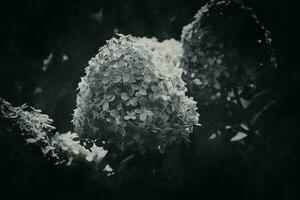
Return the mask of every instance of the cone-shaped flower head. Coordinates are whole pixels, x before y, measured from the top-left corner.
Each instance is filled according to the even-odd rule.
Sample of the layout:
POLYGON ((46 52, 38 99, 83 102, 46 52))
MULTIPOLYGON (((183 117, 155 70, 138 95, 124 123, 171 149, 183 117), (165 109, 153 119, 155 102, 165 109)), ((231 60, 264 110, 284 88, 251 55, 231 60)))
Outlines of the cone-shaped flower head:
POLYGON ((99 53, 89 61, 89 65, 86 69, 86 74, 81 80, 79 84, 79 92, 77 98, 77 107, 74 113, 73 123, 76 131, 84 138, 91 140, 97 139, 106 144, 111 144, 122 151, 126 150, 139 150, 143 152, 147 149, 157 149, 163 151, 166 146, 174 142, 187 141, 194 125, 198 123, 198 116, 196 102, 189 98, 185 94, 186 88, 181 76, 183 71, 171 61, 166 59, 166 57, 152 48, 140 39, 130 36, 119 35, 119 39, 113 38, 107 42, 107 44, 99 49, 99 53))

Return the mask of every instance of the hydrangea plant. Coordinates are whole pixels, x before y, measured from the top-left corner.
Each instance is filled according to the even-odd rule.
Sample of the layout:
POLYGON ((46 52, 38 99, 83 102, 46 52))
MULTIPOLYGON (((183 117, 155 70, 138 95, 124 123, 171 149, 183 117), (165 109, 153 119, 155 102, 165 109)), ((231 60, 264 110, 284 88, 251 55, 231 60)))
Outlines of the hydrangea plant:
POLYGON ((275 70, 277 66, 274 51, 271 45, 271 38, 270 33, 258 19, 252 9, 246 6, 240 0, 230 0, 226 1, 218 0, 211 0, 197 12, 192 22, 183 28, 181 40, 182 41, 183 53, 181 63, 182 68, 185 70, 184 79, 187 83, 188 90, 195 98, 203 112, 211 112, 210 116, 207 115, 202 118, 203 123, 210 124, 210 128, 211 140, 224 133, 231 138, 231 141, 239 141, 246 137, 250 133, 259 134, 260 128, 257 124, 258 119, 270 106, 274 104, 274 98, 271 92, 275 70))
MULTIPOLYGON (((272 98, 265 98, 273 70, 276 66, 276 60, 271 45, 270 33, 259 21, 251 9, 245 6, 237 0, 222 1, 216 0, 211 0, 208 4, 201 8, 194 18, 193 22, 183 28, 181 42, 171 39, 160 42, 155 38, 139 38, 118 34, 118 38, 111 38, 89 62, 85 70, 86 74, 81 80, 78 87, 77 104, 72 121, 76 132, 58 133, 51 124, 52 120, 40 111, 24 105, 20 107, 14 107, 0 98, 0 119, 4 119, 16 126, 29 144, 35 144, 41 148, 43 154, 56 160, 56 163, 64 163, 71 164, 73 160, 81 158, 85 161, 99 163, 109 150, 120 152, 139 152, 144 154, 146 150, 158 150, 163 153, 168 145, 184 141, 189 142, 189 137, 194 125, 198 125, 198 117, 196 102, 185 94, 187 89, 201 105, 201 111, 210 112, 207 116, 207 121, 203 120, 209 126, 214 125, 208 132, 212 131, 217 132, 211 135, 212 140, 223 131, 236 134, 230 141, 238 141, 244 138, 264 111, 273 103, 272 98), (262 105, 250 104, 262 95, 264 99, 262 105), (212 114, 216 110, 223 115, 219 117, 212 114), (251 28, 251 34, 245 30, 246 26, 251 28)), ((130 155, 121 164, 129 161, 130 155)))
POLYGON ((74 112, 73 123, 75 127, 75 132, 79 133, 82 138, 86 138, 86 141, 97 141, 97 145, 108 145, 113 147, 122 152, 126 150, 131 151, 137 151, 144 153, 146 149, 164 151, 167 146, 175 142, 185 141, 189 142, 189 134, 193 131, 193 126, 198 124, 198 116, 196 103, 193 98, 189 98, 185 95, 186 89, 185 84, 181 77, 183 70, 175 65, 176 61, 158 52, 155 47, 151 46, 147 40, 119 34, 119 38, 113 38, 107 42, 107 44, 99 49, 99 53, 90 60, 85 70, 86 74, 81 80, 78 87, 79 91, 77 98, 77 107, 74 112))

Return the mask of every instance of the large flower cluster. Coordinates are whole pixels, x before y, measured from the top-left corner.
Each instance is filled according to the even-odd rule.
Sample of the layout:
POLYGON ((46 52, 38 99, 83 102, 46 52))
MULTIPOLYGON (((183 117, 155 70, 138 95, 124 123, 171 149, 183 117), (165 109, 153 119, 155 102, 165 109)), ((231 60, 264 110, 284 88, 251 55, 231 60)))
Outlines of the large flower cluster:
POLYGON ((182 37, 183 51, 182 62, 182 66, 186 71, 185 78, 190 92, 197 95, 197 99, 202 103, 217 102, 222 95, 226 98, 233 85, 237 87, 238 93, 248 93, 247 96, 263 81, 269 78, 268 76, 272 74, 272 70, 276 67, 276 60, 271 45, 271 40, 269 31, 265 29, 251 9, 247 7, 237 0, 222 1, 212 0, 208 4, 201 8, 195 16, 193 22, 183 28, 182 37))
POLYGON ((73 123, 75 127, 75 131, 88 140, 96 140, 101 141, 107 145, 111 145, 121 151, 130 150, 137 150, 144 154, 146 149, 157 149, 163 152, 166 146, 174 142, 185 141, 189 141, 189 136, 194 125, 198 124, 198 116, 196 103, 192 98, 188 98, 185 94, 186 89, 185 84, 181 78, 182 70, 171 62, 153 48, 149 46, 145 40, 119 34, 119 38, 113 38, 107 42, 107 44, 99 49, 99 53, 89 61, 89 65, 86 69, 86 74, 81 80, 79 84, 79 93, 77 97, 77 107, 74 112, 73 123))

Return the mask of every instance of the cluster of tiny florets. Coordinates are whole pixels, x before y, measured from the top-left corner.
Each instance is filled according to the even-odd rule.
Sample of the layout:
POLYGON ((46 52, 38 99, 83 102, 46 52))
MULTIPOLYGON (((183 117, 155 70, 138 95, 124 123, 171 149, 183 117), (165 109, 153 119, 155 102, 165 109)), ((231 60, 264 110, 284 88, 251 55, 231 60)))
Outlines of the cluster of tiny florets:
POLYGON ((136 149, 144 153, 146 149, 157 149, 163 152, 166 146, 174 142, 185 141, 189 141, 189 136, 194 125, 198 123, 198 116, 196 102, 185 95, 186 87, 181 77, 182 73, 182 69, 174 65, 172 59, 168 60, 146 44, 145 40, 129 36, 119 35, 118 39, 114 38, 108 41, 107 44, 99 49, 99 53, 89 61, 89 65, 86 69, 86 74, 81 80, 79 84, 79 93, 77 97, 77 107, 74 113, 73 123, 75 127, 75 131, 79 133, 83 138, 99 140, 106 144, 111 144, 122 151, 136 149))

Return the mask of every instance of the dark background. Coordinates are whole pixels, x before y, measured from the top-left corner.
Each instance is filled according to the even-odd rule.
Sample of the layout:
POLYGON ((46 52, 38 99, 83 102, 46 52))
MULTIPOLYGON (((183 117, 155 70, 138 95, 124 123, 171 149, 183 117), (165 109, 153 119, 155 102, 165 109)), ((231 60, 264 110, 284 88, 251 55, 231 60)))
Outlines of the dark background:
MULTIPOLYGON (((1 141, 1 190, 12 197, 18 196, 26 198, 70 198, 75 199, 112 197, 130 199, 149 199, 170 196, 185 199, 197 198, 248 199, 266 199, 270 198, 293 199, 298 194, 299 144, 299 115, 300 69, 299 26, 300 14, 297 0, 245 0, 245 3, 253 8, 261 21, 272 33, 274 46, 277 56, 279 67, 276 73, 278 82, 278 105, 272 115, 276 115, 272 122, 266 122, 266 129, 269 135, 265 142, 249 155, 239 154, 239 147, 225 143, 209 143, 201 137, 196 137, 192 147, 195 152, 192 157, 187 157, 185 169, 181 171, 175 187, 166 180, 146 180, 141 184, 141 179, 132 180, 127 184, 115 184, 113 179, 97 178, 95 174, 88 172, 90 168, 81 166, 73 168, 55 167, 44 161, 34 154, 30 156, 32 150, 22 146, 22 142, 16 139, 14 146, 1 141), (19 150, 13 149, 19 145, 19 150)), ((138 36, 156 37, 160 40, 171 38, 180 39, 182 27, 190 22, 195 13, 207 1, 201 0, 147 0, 139 1, 111 0, 107 1, 95 0, 86 1, 82 0, 0 0, 0 96, 17 105, 27 103, 41 109, 52 118, 57 129, 62 132, 72 130, 71 120, 76 98, 76 88, 89 59, 97 53, 97 49, 118 32, 138 36), (43 61, 52 53, 52 62, 43 70, 43 61), (68 60, 63 61, 63 55, 68 55, 68 60)), ((175 158, 172 165, 178 164, 175 158)))

